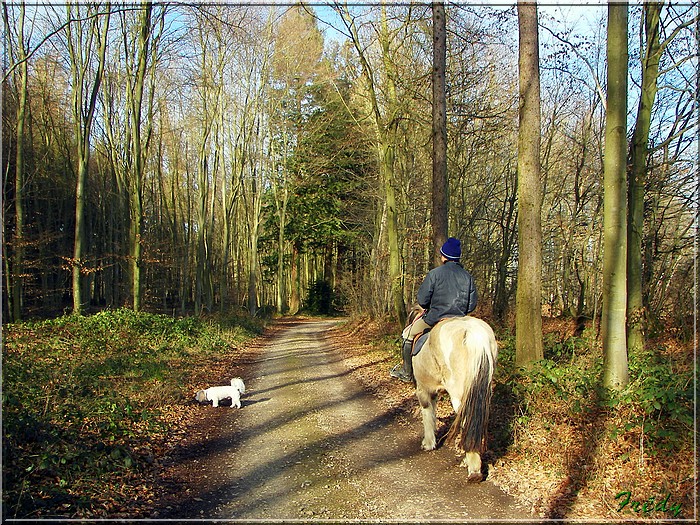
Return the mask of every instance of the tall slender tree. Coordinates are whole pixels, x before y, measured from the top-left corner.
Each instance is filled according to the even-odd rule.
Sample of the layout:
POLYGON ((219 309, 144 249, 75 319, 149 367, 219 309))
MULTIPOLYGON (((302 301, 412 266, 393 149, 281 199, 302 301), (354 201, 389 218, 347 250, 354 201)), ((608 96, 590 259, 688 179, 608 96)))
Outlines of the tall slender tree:
POLYGON ((440 265, 440 257, 438 248, 446 241, 448 229, 447 131, 446 108, 446 24, 445 6, 443 2, 433 2, 432 7, 433 31, 433 56, 432 89, 433 102, 432 113, 433 170, 432 175, 432 211, 431 218, 434 253, 434 266, 440 265))
POLYGON ((75 222, 72 274, 73 313, 81 314, 84 306, 82 275, 84 271, 85 236, 86 222, 84 211, 86 201, 91 137, 100 86, 103 78, 110 14, 110 3, 106 4, 102 13, 100 5, 90 5, 85 8, 87 12, 81 14, 76 4, 68 3, 66 9, 68 22, 66 26, 66 40, 71 68, 73 125, 75 130, 77 168, 76 173, 75 222), (96 54, 97 63, 93 63, 92 54, 96 54))
POLYGON ((196 241, 195 293, 195 313, 201 314, 204 307, 211 312, 213 305, 213 294, 212 271, 214 266, 213 253, 213 244, 215 216, 214 211, 220 167, 220 152, 216 146, 217 139, 221 132, 217 127, 220 120, 219 116, 223 111, 223 73, 226 53, 224 47, 222 25, 217 17, 197 16, 197 24, 195 45, 199 52, 195 77, 197 95, 196 100, 197 121, 198 129, 194 139, 197 152, 196 181, 197 193, 196 218, 197 222, 196 241))
POLYGON ((627 156, 626 125, 628 61, 628 4, 608 3, 607 53, 608 68, 607 81, 604 174, 604 244, 603 267, 603 304, 601 333, 604 357, 604 386, 611 388, 622 388, 628 383, 628 372, 626 336, 627 284, 627 237, 626 160, 627 156))
POLYGON ((144 191, 146 164, 152 132, 153 120, 153 101, 156 77, 155 72, 157 53, 157 43, 163 28, 165 7, 160 8, 158 20, 154 21, 154 2, 145 2, 138 11, 136 20, 130 25, 122 17, 124 36, 125 54, 127 66, 126 83, 126 101, 129 118, 127 136, 127 168, 129 184, 131 230, 130 235, 130 252, 133 307, 136 311, 141 309, 143 290, 143 267, 144 191), (133 34, 128 34, 130 28, 133 34))
POLYGON ((517 5, 519 28, 519 87, 520 99, 518 145, 518 277, 516 295, 516 363, 521 367, 543 358, 541 298, 542 247, 541 211, 542 201, 542 189, 540 179, 540 141, 541 127, 540 104, 539 47, 537 9, 537 3, 521 2, 517 5))
MULTIPOLYGON (((24 27, 25 21, 25 3, 20 3, 16 29, 16 53, 11 52, 10 57, 15 67, 13 68, 15 80, 17 99, 15 142, 16 151, 15 156, 14 197, 15 226, 12 238, 12 267, 5 275, 9 294, 11 320, 20 321, 22 314, 24 254, 25 232, 24 190, 25 182, 25 127, 27 119, 28 79, 28 61, 24 27)), ((3 3, 3 17, 6 35, 11 35, 10 20, 7 5, 3 3)))
POLYGON ((644 3, 643 10, 645 44, 641 54, 642 82, 636 120, 629 153, 630 163, 628 186, 627 261, 627 345, 629 353, 642 351, 644 344, 644 323, 645 317, 642 246, 644 223, 644 200, 647 175, 649 151, 648 147, 652 109, 656 95, 660 56, 662 50, 660 42, 660 17, 664 2, 654 3, 644 3))

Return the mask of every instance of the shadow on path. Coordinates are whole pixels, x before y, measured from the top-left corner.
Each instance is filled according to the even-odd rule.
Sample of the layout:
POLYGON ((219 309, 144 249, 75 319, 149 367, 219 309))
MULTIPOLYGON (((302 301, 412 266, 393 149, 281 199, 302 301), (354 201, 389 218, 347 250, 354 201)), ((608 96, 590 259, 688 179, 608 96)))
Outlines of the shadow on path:
MULTIPOLYGON (((176 451, 171 468, 170 494, 157 504, 152 517, 174 519, 206 518, 211 519, 373 519, 431 520, 442 519, 501 519, 532 517, 517 506, 514 500, 489 483, 468 484, 454 452, 449 446, 427 453, 420 450, 422 424, 410 415, 416 403, 412 396, 386 408, 352 376, 346 360, 325 340, 332 321, 302 321, 274 331, 261 347, 241 410, 204 408, 199 437, 176 451)), ((376 363, 366 363, 351 370, 358 370, 376 363)))

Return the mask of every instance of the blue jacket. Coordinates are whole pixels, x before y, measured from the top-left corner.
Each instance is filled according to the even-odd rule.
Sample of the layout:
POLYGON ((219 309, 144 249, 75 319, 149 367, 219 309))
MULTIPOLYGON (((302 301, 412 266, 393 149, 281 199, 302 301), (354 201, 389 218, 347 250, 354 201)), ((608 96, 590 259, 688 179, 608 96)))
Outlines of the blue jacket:
POLYGON ((431 270, 426 276, 417 293, 417 303, 427 311, 423 319, 428 325, 433 326, 440 320, 447 317, 465 316, 474 310, 477 304, 477 293, 473 278, 470 273, 466 270, 457 261, 449 261, 431 270))

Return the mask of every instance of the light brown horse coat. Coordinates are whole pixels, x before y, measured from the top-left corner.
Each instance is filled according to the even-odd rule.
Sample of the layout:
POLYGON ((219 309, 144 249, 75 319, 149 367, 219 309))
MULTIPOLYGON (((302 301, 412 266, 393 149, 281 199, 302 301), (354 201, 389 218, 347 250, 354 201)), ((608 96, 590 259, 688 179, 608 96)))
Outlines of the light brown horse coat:
POLYGON ((445 439, 456 439, 456 446, 466 453, 461 465, 468 468, 469 481, 481 481, 483 477, 481 471, 481 455, 485 450, 487 429, 492 391, 492 380, 498 352, 495 336, 490 326, 484 321, 474 317, 467 316, 447 319, 440 322, 431 330, 429 337, 422 349, 413 359, 413 369, 416 382, 416 394, 421 407, 424 430, 422 445, 423 450, 433 450, 436 446, 436 402, 438 391, 448 391, 456 417, 445 439))

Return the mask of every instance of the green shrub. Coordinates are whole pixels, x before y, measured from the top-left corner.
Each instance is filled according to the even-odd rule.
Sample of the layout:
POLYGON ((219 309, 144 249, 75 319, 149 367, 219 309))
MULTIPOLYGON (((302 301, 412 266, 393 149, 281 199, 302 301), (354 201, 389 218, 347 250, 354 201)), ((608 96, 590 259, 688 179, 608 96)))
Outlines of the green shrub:
POLYGON ((688 443, 693 431, 694 413, 694 384, 692 370, 684 370, 674 365, 671 359, 663 357, 659 349, 645 351, 639 355, 631 356, 629 362, 630 384, 620 392, 611 392, 605 404, 615 411, 624 411, 627 421, 623 427, 615 430, 613 438, 624 432, 635 430, 644 434, 648 453, 653 455, 661 451, 672 452, 681 448, 688 443))
POLYGON ((621 425, 613 427, 608 438, 613 440, 628 432, 642 433, 647 453, 652 454, 660 452, 671 455, 687 446, 693 429, 693 413, 694 387, 692 366, 682 366, 664 355, 663 349, 651 348, 639 355, 629 356, 630 384, 620 392, 608 391, 602 387, 603 360, 599 348, 586 339, 573 337, 563 342, 545 337, 545 359, 535 363, 528 370, 517 370, 514 364, 515 344, 513 336, 505 335, 500 338, 499 366, 496 373, 497 389, 515 405, 511 409, 513 416, 512 431, 528 432, 527 427, 533 421, 547 425, 562 421, 580 425, 579 418, 593 411, 605 412, 610 419, 625 421, 621 425))

